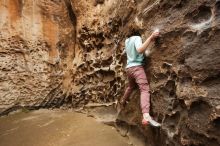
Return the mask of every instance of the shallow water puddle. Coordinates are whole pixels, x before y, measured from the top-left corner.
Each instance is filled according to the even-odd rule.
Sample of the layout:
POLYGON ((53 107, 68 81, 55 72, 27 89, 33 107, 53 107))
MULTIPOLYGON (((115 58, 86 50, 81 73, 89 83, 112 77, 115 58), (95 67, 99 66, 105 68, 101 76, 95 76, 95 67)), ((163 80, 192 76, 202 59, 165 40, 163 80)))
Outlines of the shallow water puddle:
POLYGON ((39 111, 32 111, 34 112, 24 113, 22 112, 3 117, 0 117, 0 146, 128 146, 128 140, 125 138, 120 136, 116 130, 112 127, 103 124, 96 121, 92 118, 88 117, 85 115, 73 112, 65 111, 37 110, 39 111))

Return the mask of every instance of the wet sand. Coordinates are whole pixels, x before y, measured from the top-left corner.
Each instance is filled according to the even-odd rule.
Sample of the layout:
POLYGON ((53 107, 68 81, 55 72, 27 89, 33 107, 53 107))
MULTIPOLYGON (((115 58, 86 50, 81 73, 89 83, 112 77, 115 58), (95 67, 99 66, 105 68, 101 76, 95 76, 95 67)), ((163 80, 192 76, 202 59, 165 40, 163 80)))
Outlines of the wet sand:
POLYGON ((4 117, 0 117, 0 146, 129 146, 127 138, 121 137, 115 128, 105 125, 96 121, 92 118, 86 116, 86 115, 78 113, 67 111, 65 111, 37 110, 39 111, 35 111, 26 113, 22 112, 17 113, 4 117))

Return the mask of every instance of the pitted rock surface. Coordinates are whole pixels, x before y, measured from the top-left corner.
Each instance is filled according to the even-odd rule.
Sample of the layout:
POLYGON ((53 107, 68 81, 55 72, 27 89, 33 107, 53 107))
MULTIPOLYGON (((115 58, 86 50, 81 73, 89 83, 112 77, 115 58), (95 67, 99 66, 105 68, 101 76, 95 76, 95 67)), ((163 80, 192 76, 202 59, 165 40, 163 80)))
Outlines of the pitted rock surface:
POLYGON ((0 50, 1 65, 0 69, 1 75, 0 101, 1 105, 0 108, 3 109, 13 107, 14 105, 27 106, 42 106, 51 105, 54 100, 57 99, 55 105, 63 100, 60 97, 64 98, 62 89, 61 89, 64 83, 65 75, 67 74, 68 58, 72 58, 73 54, 74 42, 67 41, 75 38, 75 28, 72 24, 67 6, 64 2, 56 1, 31 1, 9 0, 9 1, 0 1, 1 6, 0 8, 1 12, 0 16, 1 20, 0 46, 0 50))

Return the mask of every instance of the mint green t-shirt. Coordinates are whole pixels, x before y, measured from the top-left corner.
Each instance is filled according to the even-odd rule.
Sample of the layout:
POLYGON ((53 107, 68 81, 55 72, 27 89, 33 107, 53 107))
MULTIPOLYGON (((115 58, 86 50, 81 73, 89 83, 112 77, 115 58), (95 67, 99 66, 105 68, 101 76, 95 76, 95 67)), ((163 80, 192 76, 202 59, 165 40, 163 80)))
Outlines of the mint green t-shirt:
POLYGON ((142 65, 144 60, 144 56, 143 54, 139 54, 136 49, 137 48, 141 47, 142 43, 142 40, 140 36, 133 36, 125 40, 125 48, 127 56, 127 64, 126 68, 129 68, 130 67, 142 65))

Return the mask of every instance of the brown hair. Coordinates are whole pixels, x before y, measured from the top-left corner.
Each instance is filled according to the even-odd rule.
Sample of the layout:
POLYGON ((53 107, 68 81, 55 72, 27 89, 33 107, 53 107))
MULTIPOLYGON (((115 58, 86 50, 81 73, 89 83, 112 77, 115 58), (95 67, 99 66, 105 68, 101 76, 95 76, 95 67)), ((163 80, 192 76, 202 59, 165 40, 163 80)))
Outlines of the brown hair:
POLYGON ((141 28, 135 24, 130 24, 128 27, 128 32, 126 36, 128 38, 132 36, 141 36, 141 28))

